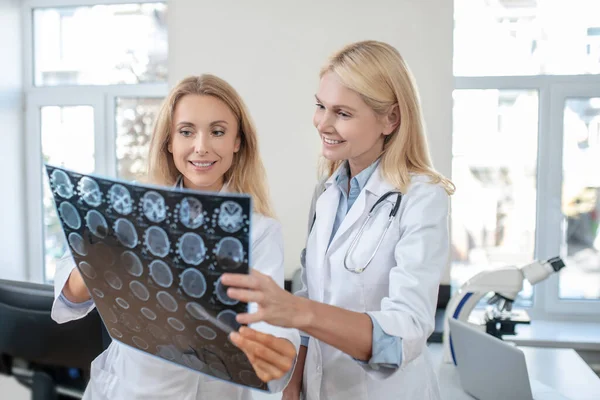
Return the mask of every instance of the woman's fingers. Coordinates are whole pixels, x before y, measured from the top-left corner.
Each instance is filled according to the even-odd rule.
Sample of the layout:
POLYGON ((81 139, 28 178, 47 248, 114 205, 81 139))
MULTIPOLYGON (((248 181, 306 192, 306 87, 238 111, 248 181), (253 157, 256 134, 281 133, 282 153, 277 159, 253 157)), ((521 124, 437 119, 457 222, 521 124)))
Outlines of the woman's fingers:
POLYGON ((238 323, 247 325, 262 321, 263 316, 261 312, 259 311, 255 313, 247 313, 237 314, 236 319, 238 323))
POLYGON ((231 341, 245 353, 250 361, 256 369, 261 369, 263 373, 267 374, 275 379, 282 376, 292 368, 296 352, 294 346, 288 340, 274 337, 273 335, 265 334, 246 327, 240 328, 240 333, 235 332, 230 335, 231 341))
POLYGON ((285 339, 278 338, 272 335, 257 331, 251 328, 247 327, 240 327, 239 334, 243 337, 253 341, 261 343, 271 349, 280 354, 293 359, 296 355, 296 351, 294 346, 292 343, 285 339))
POLYGON ((226 273, 221 276, 221 282, 223 285, 241 288, 256 289, 259 285, 259 281, 258 277, 253 274, 244 274, 226 273))
POLYGON ((263 293, 258 291, 242 289, 234 288, 230 287, 227 291, 227 296, 233 299, 248 303, 251 302, 256 302, 258 303, 262 301, 264 297, 263 293))
POLYGON ((266 383, 272 380, 281 378, 288 371, 283 371, 279 369, 265 361, 257 357, 254 362, 251 362, 255 371, 257 375, 262 381, 266 383))

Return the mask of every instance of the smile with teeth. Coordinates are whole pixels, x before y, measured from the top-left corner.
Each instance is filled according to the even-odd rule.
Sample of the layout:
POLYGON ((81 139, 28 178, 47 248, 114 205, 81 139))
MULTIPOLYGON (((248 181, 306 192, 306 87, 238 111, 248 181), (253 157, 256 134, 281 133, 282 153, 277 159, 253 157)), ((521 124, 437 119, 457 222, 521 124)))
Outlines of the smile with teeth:
POLYGON ((339 144, 344 142, 346 141, 340 140, 334 140, 323 137, 323 141, 327 144, 334 145, 339 144))
POLYGON ((196 167, 202 168, 206 168, 212 166, 216 161, 209 162, 191 161, 189 162, 196 167))

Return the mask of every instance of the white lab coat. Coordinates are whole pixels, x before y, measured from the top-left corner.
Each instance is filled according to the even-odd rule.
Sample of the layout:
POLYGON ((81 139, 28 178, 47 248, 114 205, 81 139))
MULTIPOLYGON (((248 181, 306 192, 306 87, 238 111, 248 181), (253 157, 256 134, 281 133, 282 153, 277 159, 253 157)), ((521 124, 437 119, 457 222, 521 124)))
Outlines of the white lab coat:
MULTIPOLYGON (((402 365, 399 369, 380 368, 376 370, 367 365, 362 365, 340 350, 311 337, 308 346, 303 378, 303 390, 308 400, 361 400, 374 399, 439 400, 440 396, 436 373, 425 341, 433 331, 438 289, 442 274, 448 262, 449 250, 448 217, 449 197, 441 185, 430 184, 425 176, 413 175, 411 183, 402 199, 399 211, 369 267, 361 274, 351 273, 344 268, 343 259, 351 243, 378 198, 395 188, 381 178, 378 166, 344 219, 328 247, 339 201, 340 190, 334 182, 339 170, 325 182, 325 192, 316 189, 311 214, 316 210, 316 220, 307 240, 305 264, 302 273, 303 288, 297 295, 357 312, 370 312, 379 323, 385 333, 402 338, 402 365)), ((390 211, 396 199, 394 195, 387 198, 369 222, 349 260, 349 267, 363 266, 371 255, 388 222, 390 211)))
MULTIPOLYGON (((155 358, 121 343, 113 341, 108 348, 91 363, 91 379, 84 395, 84 400, 129 400, 174 399, 183 400, 216 399, 252 399, 252 390, 224 382, 162 360, 155 358)), ((284 282, 283 255, 283 243, 281 227, 277 221, 254 213, 252 217, 251 244, 251 260, 254 268, 270 276, 282 287, 284 282)), ((75 266, 72 257, 67 256, 58 264, 55 276, 55 300, 52 311, 52 318, 59 323, 63 323, 80 318, 90 312, 93 307, 79 311, 68 307, 58 298, 72 270, 75 266)), ((254 329, 290 340, 298 350, 300 342, 299 334, 296 330, 277 327, 262 322, 251 325, 254 329)), ((269 383, 270 389, 276 392, 282 391, 291 377, 292 371, 280 379, 269 383)), ((251 310, 256 310, 256 304, 250 304, 251 310)))

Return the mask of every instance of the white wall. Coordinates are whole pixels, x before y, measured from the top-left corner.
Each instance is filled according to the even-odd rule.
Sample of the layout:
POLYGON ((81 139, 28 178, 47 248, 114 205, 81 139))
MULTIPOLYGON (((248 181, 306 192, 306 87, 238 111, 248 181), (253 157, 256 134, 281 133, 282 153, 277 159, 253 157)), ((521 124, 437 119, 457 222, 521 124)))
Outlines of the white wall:
POLYGON ((7 279, 21 280, 26 278, 25 249, 23 219, 25 215, 25 198, 23 194, 24 170, 24 163, 22 147, 23 139, 22 122, 23 118, 22 103, 22 94, 21 15, 20 0, 1 0, 0 5, 0 47, 1 51, 0 74, 0 180, 2 184, 2 194, 0 198, 0 223, 2 227, 0 231, 0 278, 7 279))
POLYGON ((451 171, 452 43, 453 17, 452 2, 447 0, 326 0, 305 0, 298 2, 275 0, 234 1, 169 0, 169 80, 171 86, 178 80, 190 74, 213 73, 229 81, 240 93, 247 103, 258 127, 262 152, 277 213, 283 225, 286 245, 286 277, 290 277, 299 264, 299 253, 303 246, 306 233, 308 207, 316 178, 316 163, 320 148, 320 141, 311 122, 319 68, 330 53, 350 42, 367 39, 383 40, 399 48, 415 75, 421 92, 434 166, 448 177, 451 171))

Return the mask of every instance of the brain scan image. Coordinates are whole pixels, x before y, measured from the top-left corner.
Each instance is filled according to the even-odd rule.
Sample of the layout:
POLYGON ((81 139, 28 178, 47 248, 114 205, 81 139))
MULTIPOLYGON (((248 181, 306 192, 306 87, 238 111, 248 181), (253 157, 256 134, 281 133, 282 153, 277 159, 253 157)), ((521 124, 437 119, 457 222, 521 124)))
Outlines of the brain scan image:
POLYGON ((216 257, 219 264, 223 269, 228 270, 235 269, 244 263, 244 252, 242 243, 237 238, 229 237, 225 237, 218 242, 215 250, 216 252, 216 257))
POLYGON ((96 210, 89 210, 85 217, 86 225, 93 234, 97 237, 102 239, 106 237, 108 233, 108 226, 106 221, 102 214, 96 210))
POLYGON ((138 238, 137 233, 133 224, 128 220, 124 218, 120 218, 115 222, 114 229, 117 238, 122 245, 130 249, 135 247, 138 243, 138 238))
POLYGON ((130 251, 125 251, 120 255, 121 264, 129 274, 135 277, 141 277, 144 271, 143 265, 138 256, 134 252, 130 251))
POLYGON ((191 368, 200 371, 204 370, 206 368, 206 364, 201 361, 195 354, 191 354, 187 353, 182 356, 182 358, 184 363, 191 368))
POLYGON ((142 207, 144 215, 152 222, 156 223, 161 222, 166 219, 167 215, 167 207, 164 198, 158 193, 154 191, 149 191, 144 194, 141 200, 142 207))
POLYGON ((158 339, 163 340, 167 339, 169 335, 166 331, 157 326, 153 324, 148 324, 147 328, 150 333, 154 338, 158 339))
POLYGON ((58 212, 60 216, 66 225, 72 229, 76 230, 80 228, 81 224, 81 219, 77 210, 73 205, 66 201, 62 202, 58 208, 58 212))
POLYGON ((157 319, 157 316, 155 312, 150 309, 146 307, 142 307, 140 311, 148 320, 153 321, 157 319))
POLYGON ((176 353, 170 346, 160 345, 157 348, 157 354, 162 357, 170 361, 174 361, 176 357, 176 353))
POLYGON ((174 329, 177 331, 184 331, 185 329, 185 325, 175 317, 169 317, 167 320, 168 324, 174 329))
POLYGON ((122 215, 128 215, 132 212, 133 206, 133 202, 130 194, 126 187, 120 184, 114 184, 108 192, 109 201, 113 209, 118 213, 122 215))
POLYGON ((186 232, 180 239, 178 243, 178 252, 183 261, 188 264, 195 265, 199 265, 203 261, 206 254, 206 248, 203 240, 198 234, 190 232, 186 232))
POLYGON ((241 229, 244 223, 244 216, 242 207, 237 203, 233 201, 226 201, 221 205, 219 213, 218 222, 219 227, 225 231, 225 232, 234 233, 241 229))
POLYGON ((209 319, 210 315, 206 310, 206 309, 197 303, 193 302, 188 302, 185 307, 187 312, 194 318, 201 321, 209 319))
POLYGON ((232 328, 232 329, 237 331, 241 325, 236 321, 236 318, 237 314, 233 311, 229 309, 228 309, 221 311, 217 316, 217 320, 223 323, 232 328))
POLYGON ((108 308, 109 309, 103 310, 103 316, 105 320, 113 324, 115 324, 118 322, 118 318, 117 316, 112 309, 108 308))
POLYGON ((130 306, 128 302, 124 299, 119 297, 119 298, 116 299, 116 303, 121 307, 126 310, 127 308, 128 310, 130 306))
POLYGON ((123 286, 123 282, 122 281, 119 277, 114 271, 109 270, 104 273, 104 277, 109 286, 116 290, 120 290, 123 286))
POLYGON ((149 348, 149 344, 143 339, 137 336, 133 336, 132 339, 132 340, 136 345, 139 348, 143 350, 145 350, 149 348))
POLYGON ((160 291, 157 295, 157 299, 159 304, 166 310, 170 312, 176 312, 178 308, 178 304, 177 301, 172 295, 165 291, 160 291))
POLYGON ((220 302, 227 305, 234 305, 238 303, 239 301, 235 299, 230 298, 227 294, 227 287, 223 286, 221 282, 221 278, 220 277, 216 283, 216 291, 215 291, 220 302))
POLYGON ((68 175, 64 171, 58 170, 54 170, 51 175, 50 180, 50 184, 53 189, 58 195, 64 199, 69 199, 73 196, 74 192, 73 191, 74 187, 68 175))
POLYGON ((150 275, 156 284, 164 288, 170 287, 173 283, 173 275, 168 265, 164 262, 160 260, 155 260, 150 263, 149 267, 150 271, 150 275))
POLYGON ((231 298, 227 294, 227 287, 221 284, 221 277, 224 272, 247 273, 251 270, 248 263, 252 225, 252 198, 247 194, 213 193, 148 185, 79 173, 46 165, 53 201, 71 254, 111 338, 133 349, 215 378, 268 392, 268 386, 257 377, 246 355, 229 340, 228 335, 241 327, 235 319, 238 314, 248 312, 248 304, 231 298))
POLYGON ((142 327, 141 325, 135 317, 130 314, 126 313, 122 313, 120 316, 120 322, 122 322, 125 327, 131 331, 137 333, 141 332, 142 327))
POLYGON ((83 261, 79 263, 79 267, 82 273, 90 279, 96 279, 97 275, 96 271, 87 261, 83 261))
POLYGON ((90 254, 94 259, 96 265, 100 267, 100 266, 105 267, 113 266, 116 260, 115 249, 107 245, 102 242, 100 242, 93 245, 91 251, 94 254, 90 254))
POLYGON ((123 335, 120 331, 115 328, 112 328, 111 331, 112 334, 118 338, 122 338, 123 336, 123 335))
POLYGON ((211 328, 206 326, 199 326, 196 328, 196 332, 202 337, 207 340, 214 340, 217 336, 217 334, 214 329, 211 328))
POLYGON ((196 269, 192 268, 188 268, 181 274, 180 279, 180 285, 183 291, 189 296, 195 298, 201 298, 205 294, 207 287, 206 281, 202 273, 196 269))
POLYGON ((232 376, 228 373, 227 369, 223 363, 222 360, 217 360, 217 361, 209 363, 209 368, 213 374, 217 377, 221 379, 227 380, 231 380, 232 376))
POLYGON ((147 288, 141 283, 137 281, 130 281, 129 286, 131 291, 136 297, 142 301, 146 301, 150 298, 150 294, 147 288))
POLYGON ((170 242, 167 234, 164 229, 156 226, 152 226, 146 230, 145 235, 145 243, 146 249, 156 257, 163 257, 167 256, 170 250, 170 242))
POLYGON ((88 250, 82 236, 75 232, 73 232, 68 235, 68 241, 70 245, 72 250, 76 253, 81 256, 85 256, 88 254, 88 250))
POLYGON ((100 205, 102 201, 102 194, 99 187, 97 182, 93 179, 88 177, 83 177, 78 184, 78 189, 80 197, 86 202, 89 206, 96 207, 100 205))
POLYGON ((192 197, 186 197, 181 201, 179 209, 179 219, 182 224, 186 227, 190 229, 196 229, 202 225, 204 220, 204 216, 202 204, 199 200, 192 197))
POLYGON ((256 387, 260 387, 262 384, 262 382, 255 374, 249 370, 244 370, 240 372, 240 379, 245 383, 250 386, 256 387))

